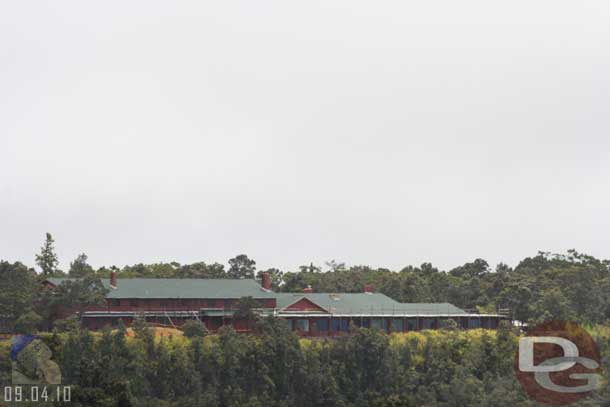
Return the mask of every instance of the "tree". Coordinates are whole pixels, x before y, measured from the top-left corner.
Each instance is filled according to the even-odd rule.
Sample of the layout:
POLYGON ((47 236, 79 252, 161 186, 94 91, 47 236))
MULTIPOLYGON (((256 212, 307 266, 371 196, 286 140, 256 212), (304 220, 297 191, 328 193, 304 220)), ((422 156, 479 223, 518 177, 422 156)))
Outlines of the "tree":
POLYGON ((171 380, 170 385, 173 390, 175 398, 178 398, 200 393, 201 389, 201 380, 196 371, 192 357, 188 350, 184 348, 174 349, 173 350, 170 355, 170 364, 171 368, 170 375, 171 380))
POLYGON ((37 283, 34 270, 28 268, 20 263, 10 263, 0 260, 0 326, 5 325, 4 329, 11 332, 18 318, 29 313, 32 310, 36 294, 39 287, 37 283))
POLYGON ((344 262, 338 262, 333 259, 329 261, 325 262, 326 266, 328 267, 330 272, 338 272, 346 270, 346 267, 344 262))
POLYGON ((31 310, 26 313, 20 316, 15 322, 14 331, 21 334, 32 334, 36 332, 43 321, 41 316, 36 313, 32 310, 31 310))
POLYGON ((531 316, 531 302, 533 301, 534 295, 526 282, 516 281, 511 283, 504 288, 500 294, 499 298, 500 304, 507 306, 511 310, 513 318, 519 321, 526 322, 531 316))
POLYGON ((224 265, 217 263, 211 264, 209 265, 204 262, 198 262, 188 265, 182 265, 175 269, 174 276, 177 278, 227 278, 227 274, 224 269, 224 265))
POLYGON ((77 315, 73 315, 63 319, 59 319, 54 322, 54 328, 59 332, 67 332, 76 331, 80 329, 80 321, 77 315))
POLYGON ((183 329, 184 336, 191 338, 198 337, 204 337, 208 335, 208 331, 204 324, 197 320, 188 320, 182 327, 182 331, 183 329))
POLYGON ((318 273, 321 271, 320 267, 316 266, 312 263, 309 264, 311 265, 303 265, 299 266, 299 269, 301 273, 318 273))
POLYGON ((257 274, 257 279, 262 280, 263 273, 268 273, 270 277, 271 285, 271 289, 277 292, 284 283, 284 272, 276 268, 270 268, 264 271, 259 271, 257 274))
POLYGON ((478 258, 471 263, 467 263, 462 266, 457 267, 451 270, 449 273, 454 276, 459 277, 481 277, 485 274, 489 272, 489 265, 485 260, 478 258))
POLYGON ((131 327, 134 332, 136 338, 144 338, 148 335, 152 333, 150 328, 147 322, 144 314, 139 313, 134 316, 131 327))
POLYGON ((444 319, 446 320, 441 320, 441 329, 451 331, 457 330, 458 329, 458 325, 455 319, 444 319))
POLYGON ((253 297, 247 296, 249 297, 241 297, 237 302, 234 307, 235 311, 233 316, 235 320, 241 320, 246 321, 248 329, 251 330, 254 322, 258 319, 258 315, 255 309, 260 306, 257 301, 253 297))
POLYGON ((541 323, 545 321, 556 320, 570 321, 576 319, 573 311, 573 307, 569 301, 559 288, 553 288, 543 292, 540 298, 533 307, 534 319, 536 323, 541 323))
POLYGON ((88 256, 84 253, 78 255, 74 261, 70 263, 70 267, 69 272, 70 277, 82 277, 89 274, 93 274, 95 269, 87 263, 88 256))
POLYGON ((257 331, 260 335, 261 344, 258 358, 268 369, 267 376, 273 384, 271 387, 277 398, 282 399, 286 398, 293 392, 298 380, 296 376, 302 366, 299 340, 297 336, 290 330, 285 321, 276 317, 271 316, 260 319, 257 323, 257 331))
POLYGON ((106 296, 109 290, 104 287, 100 279, 92 275, 87 275, 81 279, 65 281, 57 287, 50 300, 51 306, 64 308, 77 311, 81 319, 85 309, 90 306, 97 305, 104 305, 106 296))
POLYGON ((43 246, 42 245, 40 254, 36 254, 36 261, 37 265, 41 268, 43 275, 48 276, 53 274, 57 272, 58 260, 54 247, 54 240, 51 234, 47 232, 46 235, 46 239, 43 246))
POLYGON ((229 266, 228 274, 229 278, 239 279, 240 278, 254 278, 256 269, 256 262, 253 260, 248 258, 248 256, 244 254, 241 254, 233 258, 228 261, 230 268, 229 266))

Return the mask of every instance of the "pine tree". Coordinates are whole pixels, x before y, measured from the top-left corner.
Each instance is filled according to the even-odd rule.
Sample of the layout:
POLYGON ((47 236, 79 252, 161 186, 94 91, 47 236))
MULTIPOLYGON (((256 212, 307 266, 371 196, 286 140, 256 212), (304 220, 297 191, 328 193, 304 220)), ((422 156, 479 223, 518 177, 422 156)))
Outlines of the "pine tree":
POLYGON ((92 266, 88 264, 88 257, 85 253, 81 253, 83 254, 78 255, 74 261, 70 263, 70 267, 69 272, 70 277, 82 277, 86 275, 93 274, 94 270, 92 266))
POLYGON ((81 378, 81 360, 83 356, 82 336, 79 330, 69 332, 66 344, 63 349, 61 360, 62 370, 65 376, 64 378, 67 383, 74 383, 81 384, 80 376, 81 378))
POLYGON ((37 265, 41 268, 42 274, 46 276, 51 275, 57 272, 58 260, 53 244, 54 244, 54 240, 51 234, 47 232, 46 235, 46 239, 44 244, 41 248, 41 253, 36 255, 36 261, 37 265))

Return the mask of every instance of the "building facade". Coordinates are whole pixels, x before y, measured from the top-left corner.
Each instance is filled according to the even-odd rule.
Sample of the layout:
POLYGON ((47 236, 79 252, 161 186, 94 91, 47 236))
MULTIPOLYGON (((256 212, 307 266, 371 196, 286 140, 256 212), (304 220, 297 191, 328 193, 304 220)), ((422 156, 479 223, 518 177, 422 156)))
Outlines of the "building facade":
MULTIPOLYGON (((106 326, 115 327, 121 319, 128 327, 136 317, 144 317, 149 324, 160 326, 179 327, 189 320, 200 320, 211 333, 226 325, 231 325, 239 332, 248 332, 251 328, 249 321, 235 317, 236 306, 243 297, 251 297, 255 303, 254 311, 261 316, 274 316, 284 319, 290 328, 302 336, 335 336, 348 334, 350 326, 381 329, 389 333, 441 328, 452 319, 460 329, 482 328, 495 329, 506 316, 494 314, 485 315, 469 313, 447 303, 400 303, 380 293, 375 293, 369 285, 362 293, 313 293, 309 288, 300 293, 276 293, 271 290, 269 276, 265 274, 261 285, 254 279, 119 279, 113 274, 109 280, 102 281, 108 291, 104 305, 87 308, 82 315, 83 326, 96 331, 106 326)), ((47 279, 47 284, 51 290, 69 279, 47 279)))

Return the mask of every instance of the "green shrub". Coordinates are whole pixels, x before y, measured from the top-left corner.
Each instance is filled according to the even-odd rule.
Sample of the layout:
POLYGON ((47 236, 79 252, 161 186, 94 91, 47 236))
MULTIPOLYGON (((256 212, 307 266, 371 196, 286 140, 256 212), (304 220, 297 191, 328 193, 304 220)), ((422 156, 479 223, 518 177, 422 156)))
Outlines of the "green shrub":
POLYGON ((23 334, 31 334, 37 332, 42 322, 42 317, 33 311, 30 311, 20 316, 16 321, 14 329, 16 333, 23 334))
POLYGON ((190 320, 185 323, 182 327, 183 332, 186 337, 204 337, 208 335, 208 331, 204 324, 197 320, 190 320))

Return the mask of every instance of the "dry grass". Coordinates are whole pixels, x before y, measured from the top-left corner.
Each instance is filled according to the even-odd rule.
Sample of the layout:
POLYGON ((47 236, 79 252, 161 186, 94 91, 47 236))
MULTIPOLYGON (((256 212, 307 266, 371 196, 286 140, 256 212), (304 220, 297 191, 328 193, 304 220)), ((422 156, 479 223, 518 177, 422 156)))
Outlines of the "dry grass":
MULTIPOLYGON (((162 337, 179 337, 183 336, 183 332, 180 330, 172 328, 160 327, 152 327, 151 329, 154 331, 155 337, 161 338, 162 337)), ((130 328, 127 328, 127 337, 134 337, 135 335, 134 331, 130 328)))

